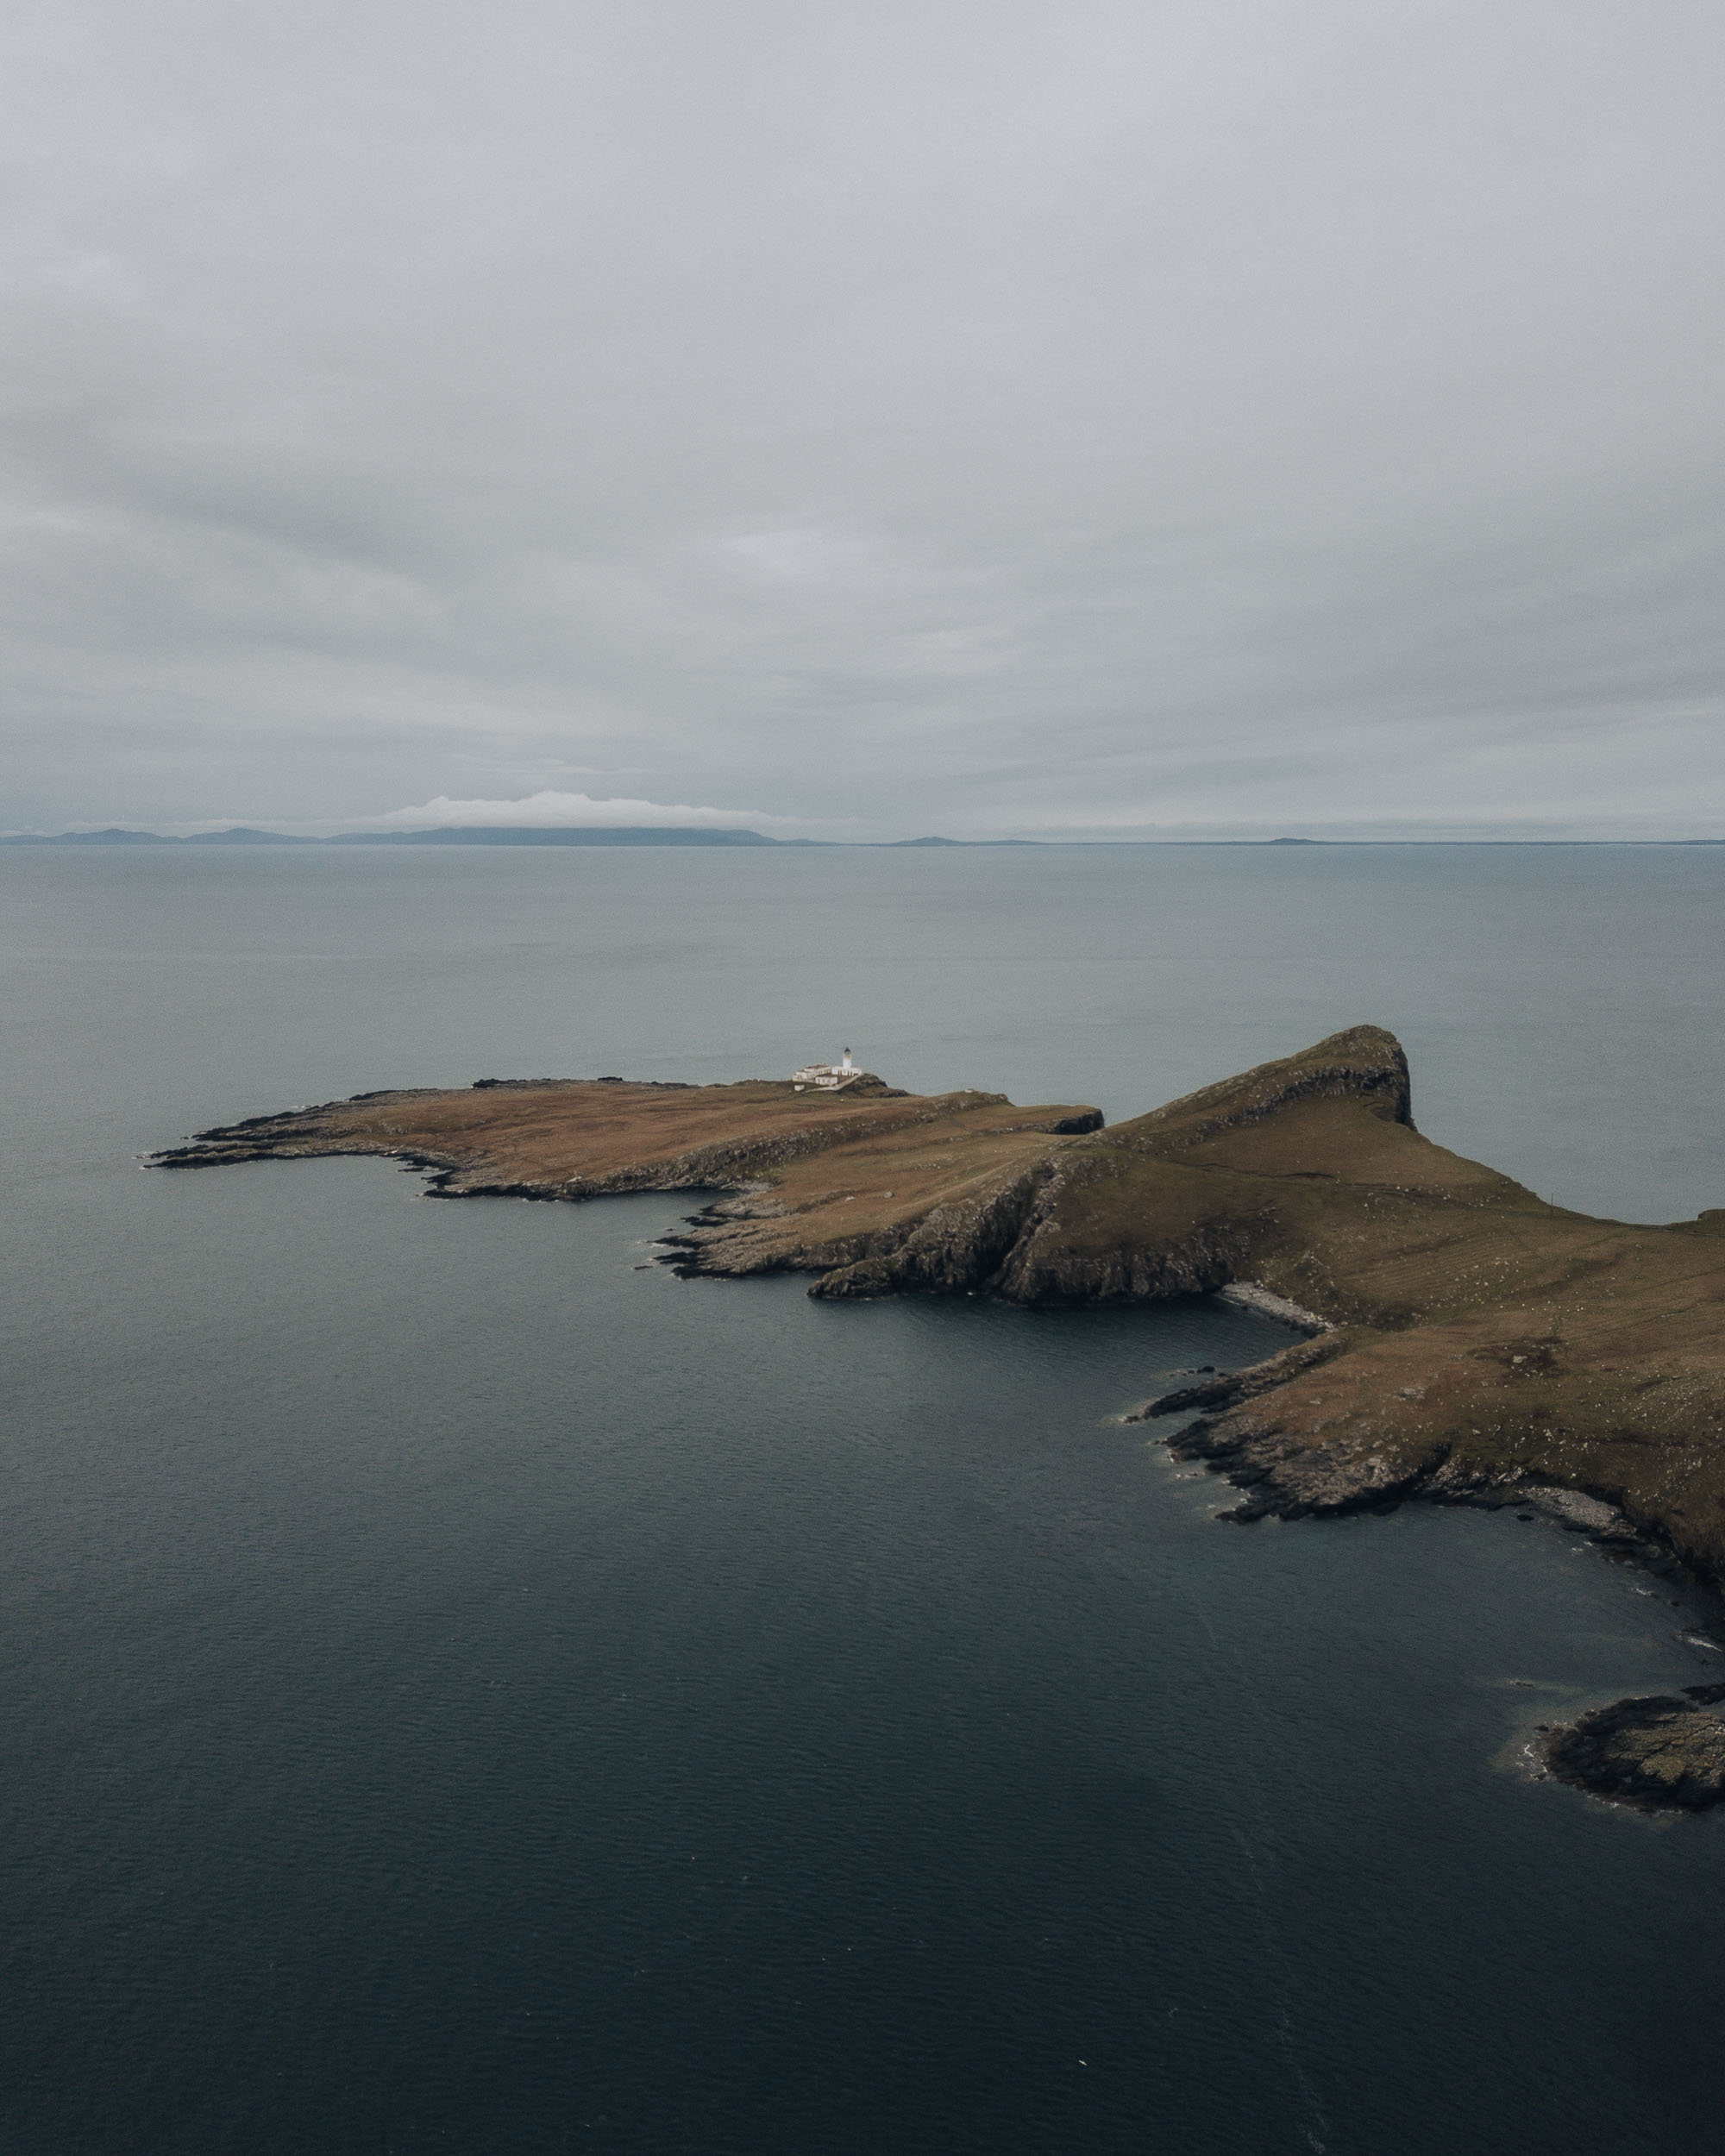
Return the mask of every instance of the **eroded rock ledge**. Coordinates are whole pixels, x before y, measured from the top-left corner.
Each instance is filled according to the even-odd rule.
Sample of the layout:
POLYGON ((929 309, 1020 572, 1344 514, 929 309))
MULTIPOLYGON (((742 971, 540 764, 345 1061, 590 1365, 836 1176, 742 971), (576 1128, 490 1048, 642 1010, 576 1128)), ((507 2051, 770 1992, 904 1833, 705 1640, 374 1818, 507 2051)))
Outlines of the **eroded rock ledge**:
POLYGON ((1685 1687, 1682 1694, 1625 1699, 1581 1715, 1573 1724, 1543 1727, 1536 1735, 1534 1755, 1551 1776, 1597 1796, 1640 1810, 1704 1810, 1725 1800, 1725 1720, 1715 1710, 1725 1696, 1725 1683, 1685 1687))

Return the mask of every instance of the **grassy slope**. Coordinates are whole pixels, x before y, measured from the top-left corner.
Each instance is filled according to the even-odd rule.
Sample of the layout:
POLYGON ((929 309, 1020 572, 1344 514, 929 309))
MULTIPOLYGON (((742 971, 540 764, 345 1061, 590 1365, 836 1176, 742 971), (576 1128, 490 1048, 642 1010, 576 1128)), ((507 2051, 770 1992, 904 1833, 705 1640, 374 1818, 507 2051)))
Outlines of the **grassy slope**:
POLYGON ((1363 1028, 1237 1082, 1119 1128, 1074 1145, 1107 1164, 1069 1223, 1075 1245, 1102 1252, 1121 1238, 1202 1232, 1235 1250, 1235 1269, 1325 1314, 1345 1332, 1344 1351, 1241 1410, 1233 1420, 1257 1438, 1346 1459, 1369 1454, 1403 1468, 1450 1462, 1452 1474, 1488 1478, 1520 1470, 1608 1497, 1716 1573, 1725 1560, 1725 1215, 1652 1229, 1596 1220, 1547 1205, 1510 1180, 1428 1143, 1406 1122, 1406 1094, 1389 1082, 1401 1055, 1389 1036, 1363 1028))
POLYGON ((440 1187, 453 1196, 501 1193, 575 1198, 637 1190, 747 1188, 752 1197, 720 1208, 722 1220, 697 1234, 702 1270, 738 1273, 787 1269, 824 1271, 856 1258, 878 1244, 900 1244, 932 1215, 965 1214, 1038 1167, 1061 1125, 1101 1121, 1097 1111, 1076 1104, 1019 1108, 1000 1095, 972 1092, 911 1096, 870 1080, 831 1094, 762 1080, 708 1088, 579 1081, 375 1094, 203 1133, 195 1144, 160 1157, 169 1167, 210 1166, 253 1159, 376 1153, 419 1161, 438 1170, 440 1187))

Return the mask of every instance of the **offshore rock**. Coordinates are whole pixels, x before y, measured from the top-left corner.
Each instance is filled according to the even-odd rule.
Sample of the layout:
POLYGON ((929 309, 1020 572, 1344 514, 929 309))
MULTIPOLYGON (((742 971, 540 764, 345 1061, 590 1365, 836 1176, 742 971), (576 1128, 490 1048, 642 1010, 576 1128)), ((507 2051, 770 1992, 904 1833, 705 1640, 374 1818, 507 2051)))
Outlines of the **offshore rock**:
POLYGON ((1706 1809, 1725 1799, 1725 1721, 1714 1708, 1725 1696, 1725 1683, 1687 1688, 1683 1695, 1627 1698, 1580 1716, 1574 1723, 1541 1730, 1535 1742, 1534 1754, 1552 1777, 1602 1798, 1646 1811, 1706 1809))

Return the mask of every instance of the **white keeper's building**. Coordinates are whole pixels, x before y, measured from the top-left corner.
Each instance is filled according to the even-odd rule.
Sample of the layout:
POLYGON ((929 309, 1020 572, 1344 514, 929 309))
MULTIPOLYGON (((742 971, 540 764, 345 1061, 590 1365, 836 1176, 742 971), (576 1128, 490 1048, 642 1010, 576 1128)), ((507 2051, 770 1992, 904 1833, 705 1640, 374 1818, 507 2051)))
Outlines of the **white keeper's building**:
POLYGON ((808 1086, 830 1090, 838 1089, 863 1073, 853 1061, 851 1049, 847 1045, 843 1051, 842 1061, 835 1064, 811 1064, 793 1073, 793 1083, 800 1090, 808 1086))

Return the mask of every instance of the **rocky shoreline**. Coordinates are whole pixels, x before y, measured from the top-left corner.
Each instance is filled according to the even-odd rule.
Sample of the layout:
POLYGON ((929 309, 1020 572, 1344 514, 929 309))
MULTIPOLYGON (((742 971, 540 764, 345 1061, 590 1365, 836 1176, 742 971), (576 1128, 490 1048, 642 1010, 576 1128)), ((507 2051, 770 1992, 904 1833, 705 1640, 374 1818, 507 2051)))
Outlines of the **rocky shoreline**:
POLYGON ((1140 1422, 1200 1409, 1195 1417, 1166 1439, 1170 1453, 1180 1461, 1201 1463, 1241 1493, 1240 1501, 1217 1515, 1231 1524, 1250 1525, 1268 1518, 1294 1520, 1377 1509, 1408 1500, 1521 1507, 1618 1549, 1654 1570, 1688 1570, 1654 1525, 1637 1522, 1619 1505, 1595 1493, 1551 1483, 1523 1466, 1490 1469, 1470 1463, 1441 1443, 1414 1455, 1383 1450, 1371 1432, 1318 1446, 1300 1442, 1278 1430, 1273 1418, 1252 1414, 1245 1406, 1345 1353, 1346 1337, 1332 1332, 1256 1364, 1153 1400, 1127 1420, 1140 1422))
MULTIPOLYGON (((1158 1396, 1124 1420, 1141 1423, 1184 1413, 1194 1418, 1165 1439, 1170 1461, 1200 1463, 1241 1494, 1239 1502, 1217 1513, 1218 1520, 1234 1525, 1389 1512, 1403 1502, 1418 1501, 1510 1510, 1522 1521, 1546 1520, 1590 1540, 1615 1558, 1706 1596, 1716 1607, 1716 1627, 1725 1629, 1717 1579, 1698 1579, 1655 1524, 1639 1524, 1602 1495, 1537 1480, 1518 1468, 1495 1473, 1471 1469, 1445 1451, 1419 1461, 1386 1457, 1368 1445, 1316 1448, 1290 1443, 1239 1408, 1328 1363, 1345 1351, 1346 1342, 1331 1331, 1268 1359, 1158 1396)), ((1684 1687, 1682 1693, 1621 1699, 1590 1710, 1569 1724, 1540 1725, 1529 1752, 1539 1773, 1603 1800, 1646 1812, 1700 1812, 1725 1801, 1725 1720, 1715 1710, 1725 1698, 1725 1683, 1684 1687)), ((1719 1645, 1697 1636, 1697 1646, 1719 1645)))

